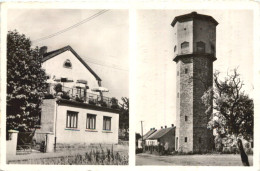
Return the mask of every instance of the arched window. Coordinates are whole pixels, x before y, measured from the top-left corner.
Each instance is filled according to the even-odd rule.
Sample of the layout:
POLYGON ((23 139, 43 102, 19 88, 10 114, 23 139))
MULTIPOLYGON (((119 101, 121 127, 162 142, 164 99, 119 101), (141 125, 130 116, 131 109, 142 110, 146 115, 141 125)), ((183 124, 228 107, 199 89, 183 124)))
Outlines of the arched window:
POLYGON ((63 67, 64 66, 66 68, 72 68, 72 65, 69 59, 67 59, 64 63, 63 67))
POLYGON ((177 48, 175 44, 174 48, 174 52, 176 52, 177 48))
POLYGON ((181 45, 181 53, 188 53, 189 51, 189 42, 183 42, 181 45))
POLYGON ((196 43, 197 48, 197 52, 200 53, 205 53, 205 43, 201 41, 196 43))

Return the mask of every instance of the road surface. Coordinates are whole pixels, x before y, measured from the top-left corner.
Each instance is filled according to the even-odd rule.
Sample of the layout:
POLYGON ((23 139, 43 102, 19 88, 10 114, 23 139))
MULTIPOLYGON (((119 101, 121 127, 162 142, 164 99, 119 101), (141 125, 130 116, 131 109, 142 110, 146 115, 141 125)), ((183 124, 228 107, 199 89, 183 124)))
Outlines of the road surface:
MULTIPOLYGON (((165 156, 160 156, 152 154, 141 153, 136 155, 136 165, 167 165, 188 166, 242 166, 242 164, 241 159, 239 154, 215 154, 195 155, 185 155, 165 156)), ((249 161, 251 167, 253 163, 253 156, 249 154, 249 161)))

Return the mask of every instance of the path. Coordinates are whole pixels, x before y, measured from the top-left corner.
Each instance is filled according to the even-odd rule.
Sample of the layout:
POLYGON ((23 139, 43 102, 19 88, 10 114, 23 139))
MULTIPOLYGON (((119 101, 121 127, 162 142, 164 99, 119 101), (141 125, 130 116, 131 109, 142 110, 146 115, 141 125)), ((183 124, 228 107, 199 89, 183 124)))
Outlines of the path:
MULTIPOLYGON (((165 165, 194 166, 242 166, 241 159, 239 154, 233 155, 235 154, 218 154, 198 155, 191 155, 161 156, 152 155, 152 154, 141 153, 136 155, 136 165, 165 165)), ((253 156, 249 154, 249 162, 252 167, 253 160, 253 156)))

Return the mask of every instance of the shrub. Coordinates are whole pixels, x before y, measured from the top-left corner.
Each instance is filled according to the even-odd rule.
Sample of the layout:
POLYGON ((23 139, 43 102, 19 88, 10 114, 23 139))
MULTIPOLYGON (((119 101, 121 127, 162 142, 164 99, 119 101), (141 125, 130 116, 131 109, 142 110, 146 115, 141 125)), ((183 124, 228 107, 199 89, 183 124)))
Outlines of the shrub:
POLYGON ((54 91, 55 89, 56 93, 62 92, 62 85, 59 83, 54 86, 54 91))
POLYGON ((45 94, 44 95, 44 99, 54 99, 54 98, 53 94, 47 93, 45 94))
POLYGON ((75 101, 80 102, 84 102, 84 100, 78 97, 77 98, 76 96, 75 101))
POLYGON ((95 101, 91 100, 89 100, 89 104, 94 105, 96 105, 95 101))
POLYGON ((70 98, 70 97, 67 93, 63 91, 62 96, 61 94, 61 98, 69 100, 70 98))

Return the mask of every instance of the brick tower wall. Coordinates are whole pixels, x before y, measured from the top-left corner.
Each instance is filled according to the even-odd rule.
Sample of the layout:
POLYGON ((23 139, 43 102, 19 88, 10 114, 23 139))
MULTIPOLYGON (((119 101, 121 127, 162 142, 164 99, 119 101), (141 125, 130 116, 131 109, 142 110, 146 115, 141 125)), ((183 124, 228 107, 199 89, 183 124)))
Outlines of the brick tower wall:
POLYGON ((179 147, 179 151, 188 152, 193 150, 193 97, 193 86, 191 78, 193 74, 193 58, 187 57, 183 57, 178 61, 177 68, 177 72, 179 72, 178 81, 177 86, 179 95, 179 97, 177 93, 177 102, 179 102, 179 104, 177 108, 179 111, 179 115, 178 128, 178 136, 176 135, 178 138, 179 147), (185 137, 187 137, 187 142, 185 142, 185 137), (185 69, 186 71, 188 73, 185 73, 185 69), (186 121, 185 119, 186 116, 186 121))
POLYGON ((206 112, 205 114, 206 108, 202 102, 201 98, 206 90, 210 87, 212 86, 213 70, 213 64, 212 60, 208 57, 204 56, 197 56, 193 58, 193 88, 194 86, 193 93, 193 146, 193 151, 204 151, 209 150, 213 147, 212 144, 213 132, 208 129, 207 128, 207 124, 209 120, 209 116, 207 116, 206 112))

